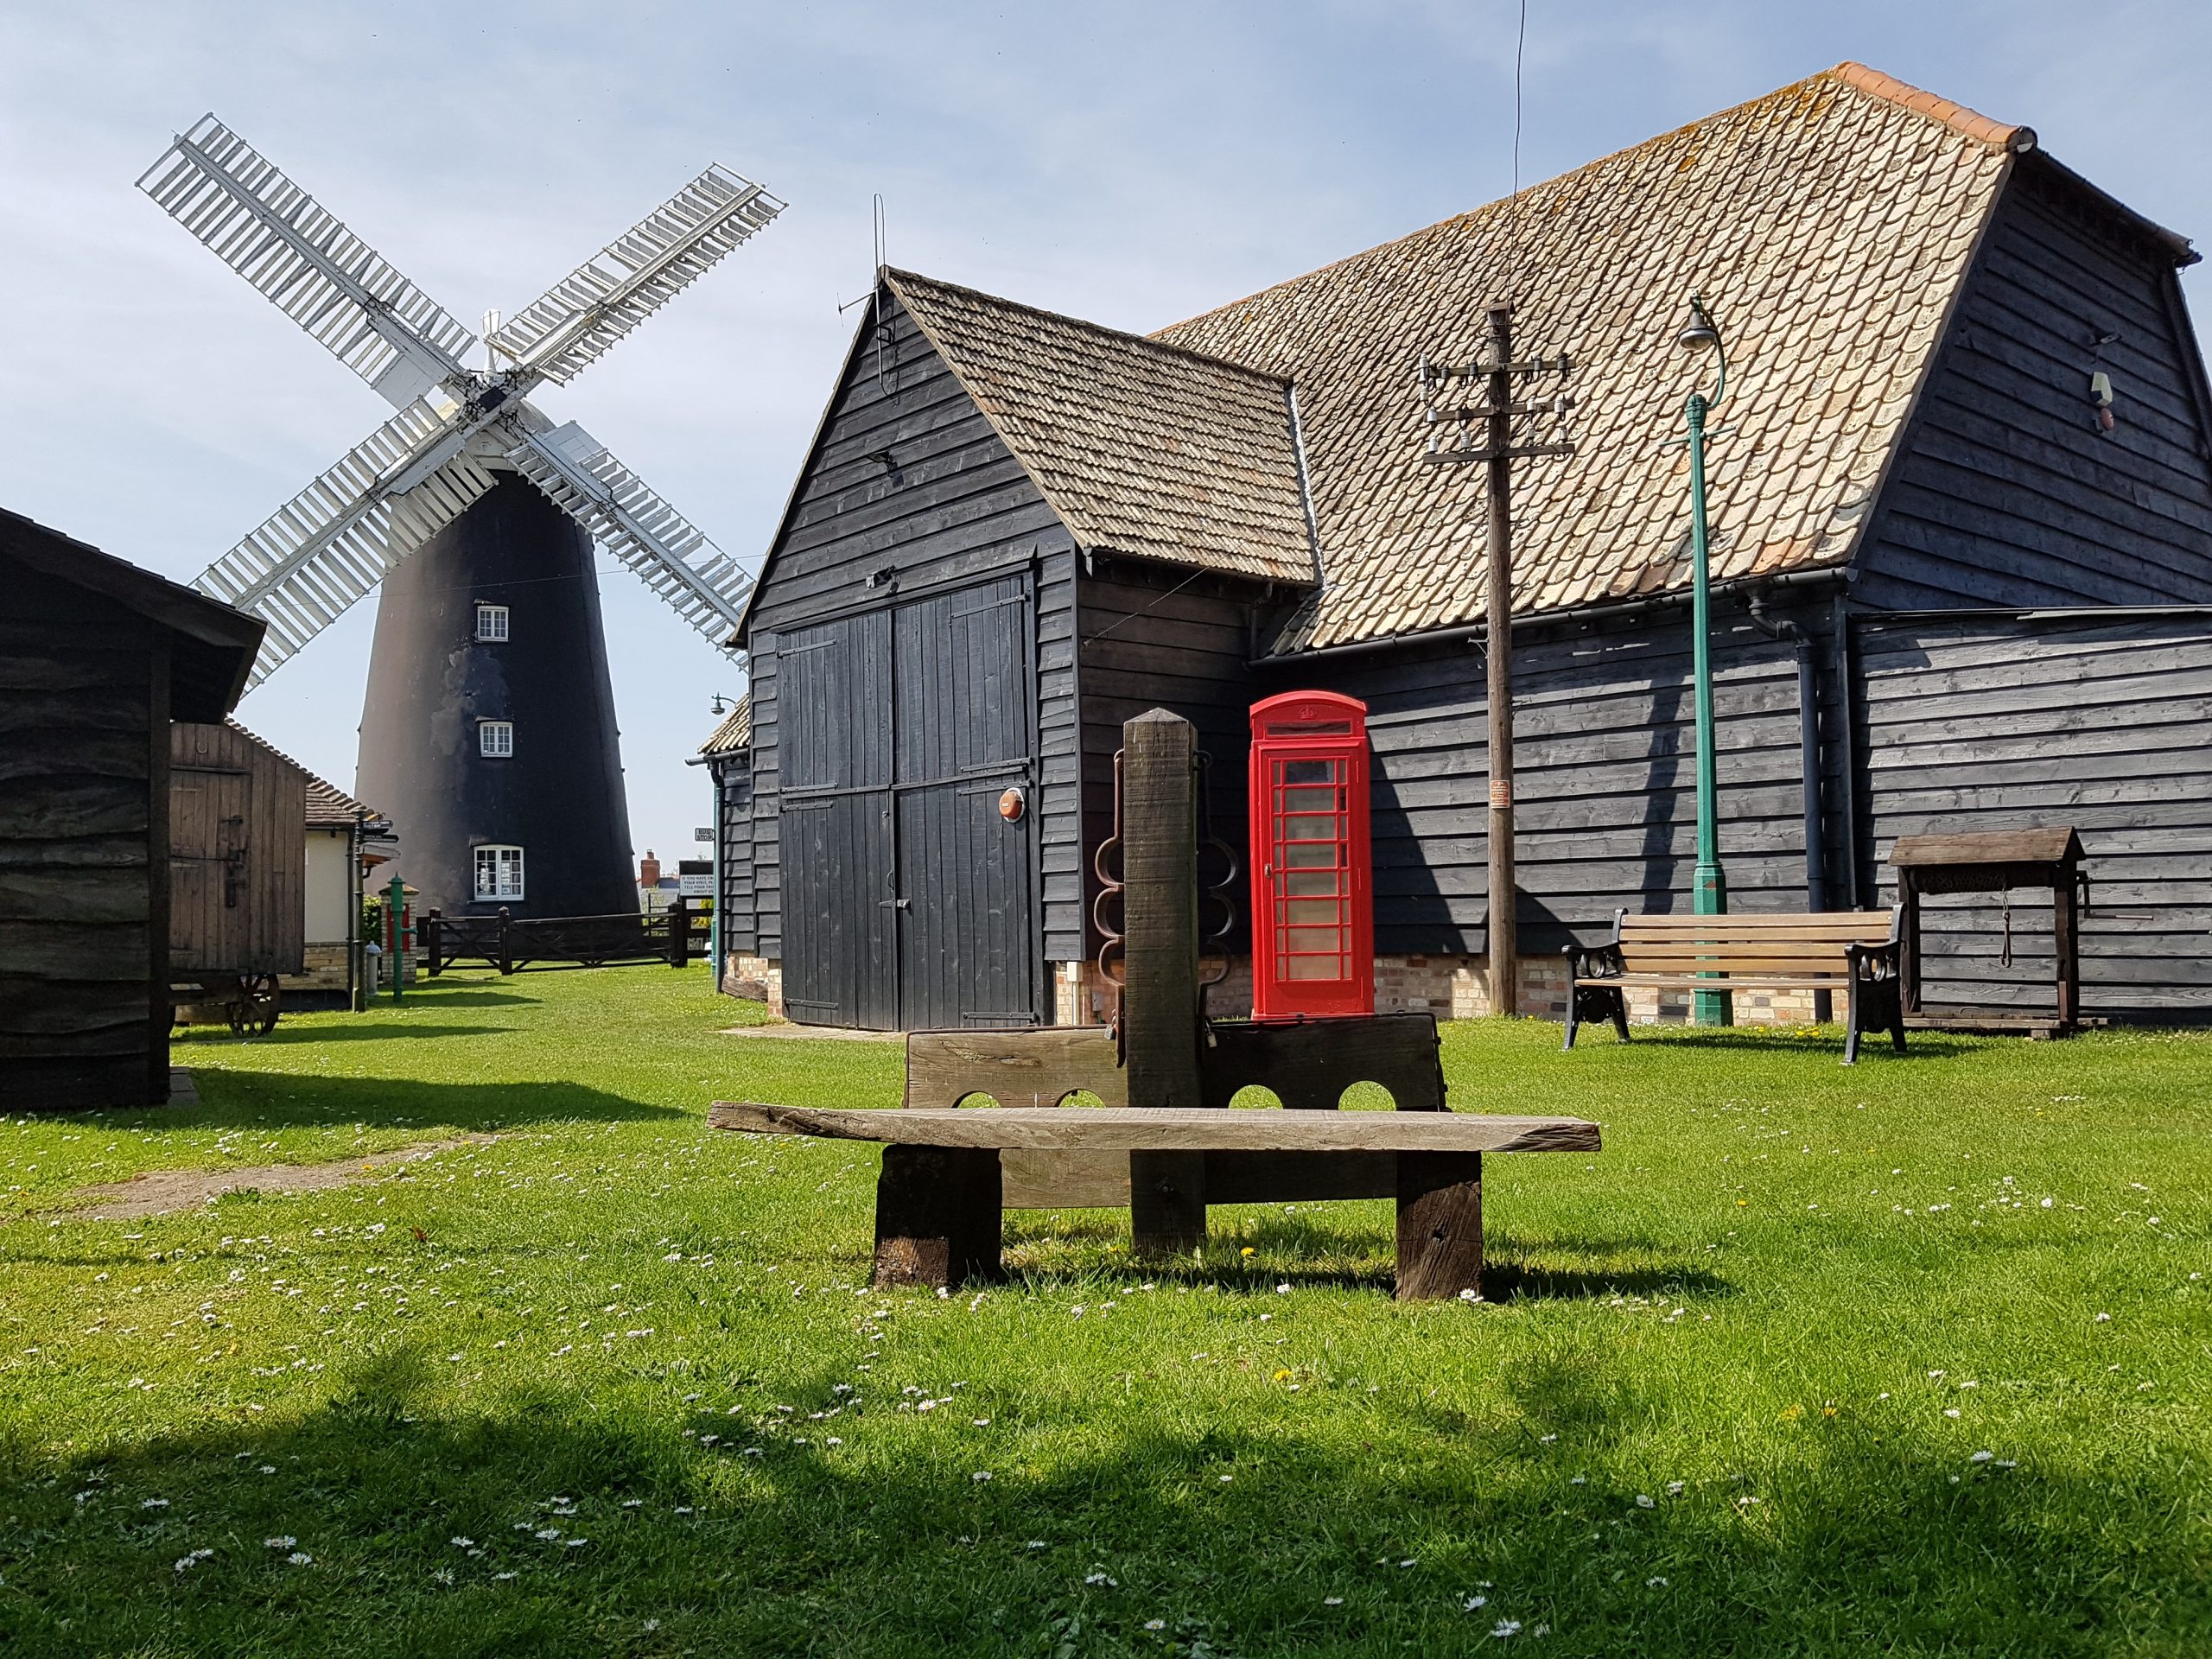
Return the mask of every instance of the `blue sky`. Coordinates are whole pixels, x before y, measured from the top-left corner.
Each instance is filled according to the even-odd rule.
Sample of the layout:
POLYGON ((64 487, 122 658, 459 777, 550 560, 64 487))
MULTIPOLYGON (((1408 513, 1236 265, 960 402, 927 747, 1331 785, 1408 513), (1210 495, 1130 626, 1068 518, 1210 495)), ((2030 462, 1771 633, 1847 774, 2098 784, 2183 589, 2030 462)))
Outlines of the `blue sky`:
MULTIPOLYGON (((518 308, 712 160, 760 180, 792 204, 783 218, 573 384, 539 399, 556 419, 578 418, 727 550, 753 556, 765 548, 851 331, 836 308, 868 287, 870 194, 885 195, 893 262, 1126 328, 1154 328, 1505 194, 1511 179, 1513 3, 1432 0, 1254 4, 976 5, 104 4, 0 3, 0 505, 188 581, 385 417, 377 397, 131 188, 173 133, 213 109, 460 319, 518 308)), ((1851 57, 2038 133, 2046 149, 2136 208, 2184 233, 2212 238, 2212 181, 2196 152, 2212 60, 2212 7, 2199 0, 1821 4, 1529 0, 1521 179, 1529 183, 1851 57)), ((602 556, 602 580, 636 847, 682 855, 707 813, 703 779, 681 764, 711 726, 709 697, 741 686, 738 671, 602 556)), ((338 784, 350 785, 374 601, 365 601, 241 706, 240 718, 338 784)))

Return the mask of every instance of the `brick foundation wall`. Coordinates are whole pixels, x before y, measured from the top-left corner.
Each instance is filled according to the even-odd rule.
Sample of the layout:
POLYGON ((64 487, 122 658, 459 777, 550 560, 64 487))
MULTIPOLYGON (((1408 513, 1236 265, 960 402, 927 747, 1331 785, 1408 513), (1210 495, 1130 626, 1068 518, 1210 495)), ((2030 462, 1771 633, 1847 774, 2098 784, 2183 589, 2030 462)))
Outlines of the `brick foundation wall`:
MULTIPOLYGON (((1427 1010, 1441 1020, 1486 1017, 1491 1011, 1489 966, 1485 958, 1455 955, 1378 957, 1376 963, 1376 1011, 1427 1010)), ((1093 961, 1052 963, 1052 1022, 1062 1027, 1104 1024, 1113 1006, 1113 993, 1093 961)), ((1518 963, 1520 1007, 1523 1016, 1564 1020, 1569 986, 1562 957, 1523 957, 1518 963)), ((1744 992, 1734 997, 1734 1020, 1744 1026, 1810 1024, 1814 1017, 1812 992, 1744 992)), ((757 993, 733 988, 742 982, 764 989, 770 1014, 782 1017, 780 964, 754 957, 732 955, 727 959, 722 988, 736 995, 757 993)), ((1253 1006, 1250 958, 1241 957, 1230 960, 1225 978, 1207 990, 1206 1008, 1217 1017, 1248 1017, 1253 1006)), ((1634 991, 1629 996, 1630 1020, 1641 1023, 1688 1023, 1692 1010, 1692 993, 1634 991)), ((1838 996, 1834 1017, 1843 1017, 1843 1001, 1838 996)), ((1207 972, 1219 969, 1218 958, 1205 963, 1207 972)))
POLYGON ((785 1017, 780 963, 755 956, 734 952, 725 956, 720 988, 726 994, 745 999, 764 1001, 771 1016, 779 1019, 785 1017))

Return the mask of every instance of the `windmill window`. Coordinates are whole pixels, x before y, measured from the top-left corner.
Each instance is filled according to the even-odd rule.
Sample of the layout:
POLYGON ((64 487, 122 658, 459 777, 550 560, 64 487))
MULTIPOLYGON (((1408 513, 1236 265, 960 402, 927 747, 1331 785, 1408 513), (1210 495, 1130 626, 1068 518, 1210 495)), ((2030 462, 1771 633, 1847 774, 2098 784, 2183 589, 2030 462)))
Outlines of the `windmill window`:
POLYGON ((480 642, 505 642, 510 637, 510 608, 505 605, 479 603, 475 607, 476 623, 474 638, 480 642))
POLYGON ((514 729, 512 721, 502 720, 486 720, 479 722, 480 754, 488 757, 511 758, 514 752, 514 729))
POLYGON ((518 846, 482 845, 474 849, 474 897, 479 899, 520 899, 524 896, 524 849, 518 846))

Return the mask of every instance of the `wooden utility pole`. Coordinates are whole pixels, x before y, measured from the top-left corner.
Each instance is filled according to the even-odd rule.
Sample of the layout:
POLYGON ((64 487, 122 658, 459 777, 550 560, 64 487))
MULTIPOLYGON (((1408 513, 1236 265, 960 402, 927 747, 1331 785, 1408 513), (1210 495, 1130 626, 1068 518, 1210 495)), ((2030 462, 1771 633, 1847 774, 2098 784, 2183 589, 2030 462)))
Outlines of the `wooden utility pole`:
POLYGON ((1515 854, 1510 477, 1511 308, 1499 303, 1488 310, 1491 362, 1486 389, 1489 409, 1484 448, 1489 452, 1485 649, 1487 679, 1488 836, 1486 930, 1491 1013, 1502 1016, 1517 1016, 1517 884, 1515 854))
POLYGON ((1573 366, 1565 353, 1550 362, 1541 357, 1516 363, 1512 357, 1512 306, 1500 302, 1487 308, 1486 361, 1471 362, 1463 372, 1421 365, 1419 378, 1427 404, 1428 460, 1433 464, 1487 464, 1486 618, 1484 640, 1487 679, 1488 831, 1486 932, 1491 1012, 1502 1015, 1517 1015, 1517 877, 1516 867, 1512 661, 1511 461, 1517 458, 1572 455, 1571 442, 1515 444, 1511 426, 1516 415, 1565 414, 1573 401, 1563 392, 1550 400, 1514 402, 1514 377, 1554 372, 1564 378, 1573 366), (1456 378, 1482 385, 1481 404, 1437 403, 1438 390, 1456 378), (1441 447, 1435 428, 1446 423, 1458 428, 1457 447, 1441 447), (1481 428, 1479 444, 1469 442, 1477 423, 1481 428))

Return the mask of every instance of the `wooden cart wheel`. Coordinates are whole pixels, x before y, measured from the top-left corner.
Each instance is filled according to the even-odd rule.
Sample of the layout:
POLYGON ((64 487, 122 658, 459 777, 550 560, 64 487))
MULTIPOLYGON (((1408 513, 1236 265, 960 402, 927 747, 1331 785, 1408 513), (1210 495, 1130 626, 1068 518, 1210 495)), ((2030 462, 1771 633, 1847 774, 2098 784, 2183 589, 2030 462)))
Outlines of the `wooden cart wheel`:
POLYGON ((274 1029, 281 1014, 281 986, 276 976, 267 974, 240 976, 237 999, 232 1003, 232 1027, 236 1035, 267 1035, 274 1029))

